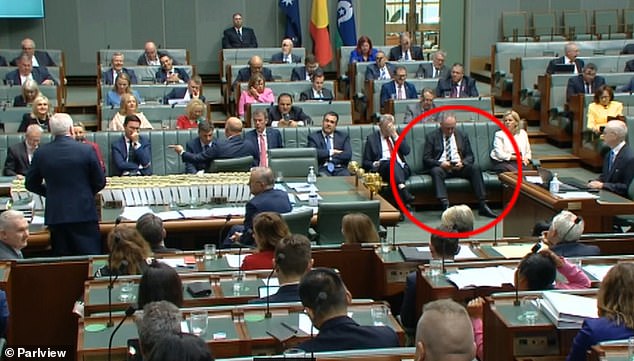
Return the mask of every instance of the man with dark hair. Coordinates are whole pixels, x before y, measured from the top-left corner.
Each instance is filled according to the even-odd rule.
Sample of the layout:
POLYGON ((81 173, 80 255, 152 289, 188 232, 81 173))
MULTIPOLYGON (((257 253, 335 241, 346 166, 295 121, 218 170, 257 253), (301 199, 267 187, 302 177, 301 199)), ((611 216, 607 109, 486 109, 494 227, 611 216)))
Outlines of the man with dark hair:
POLYGON ((407 69, 402 66, 398 66, 395 71, 393 81, 385 83, 381 86, 380 97, 380 103, 382 109, 387 105, 387 99, 399 100, 410 99, 417 99, 417 93, 415 85, 406 81, 407 75, 407 69))
POLYGON ((330 111, 323 115, 322 130, 311 133, 308 136, 307 147, 314 147, 317 151, 317 157, 319 168, 319 174, 327 176, 349 176, 350 174, 347 168, 352 156, 352 152, 349 135, 336 129, 339 117, 335 111, 330 111))
POLYGON ((166 236, 166 231, 163 225, 162 219, 152 213, 147 213, 138 218, 136 225, 137 230, 150 246, 151 249, 154 254, 165 253, 174 253, 180 251, 179 249, 165 247, 164 240, 166 236))
POLYGON ((140 119, 135 115, 127 115, 124 120, 124 134, 112 143, 111 148, 113 166, 112 175, 122 176, 151 175, 152 171, 151 164, 152 156, 150 138, 146 135, 141 135, 139 131, 141 123, 140 119))
POLYGON ((304 66, 294 67, 291 74, 291 81, 300 81, 311 80, 313 73, 319 69, 319 65, 314 55, 309 53, 305 58, 304 66))
POLYGON ((330 89, 324 87, 325 76, 322 70, 317 70, 313 75, 311 79, 311 87, 307 89, 300 94, 300 101, 314 100, 321 101, 330 101, 334 99, 334 95, 330 89))
POLYGON ((377 348, 398 347, 399 341, 396 332, 388 326, 361 326, 348 316, 347 305, 351 302, 352 297, 339 275, 334 270, 326 268, 317 268, 308 272, 302 279, 299 286, 299 293, 301 301, 310 319, 319 332, 315 337, 298 345, 299 348, 307 352, 314 352, 377 348))
POLYGON ((273 262, 280 286, 277 292, 269 296, 249 301, 249 303, 266 303, 268 298, 269 302, 273 303, 278 302, 297 302, 301 301, 299 295, 299 283, 301 279, 313 266, 313 260, 311 256, 311 247, 310 242, 307 237, 299 234, 294 234, 279 241, 275 249, 275 254, 273 262))
POLYGON ((25 82, 30 79, 34 81, 39 85, 57 85, 56 80, 51 75, 45 67, 38 67, 34 68, 32 65, 32 60, 27 54, 23 54, 18 58, 17 69, 7 72, 4 79, 6 85, 21 85, 25 82))
POLYGON ((174 67, 173 60, 172 56, 166 53, 160 55, 161 68, 155 73, 155 78, 157 83, 164 84, 169 84, 186 83, 190 80, 190 76, 185 69, 179 68, 174 67))
POLYGON ((455 63, 452 67, 449 77, 440 78, 437 84, 436 92, 436 96, 441 97, 461 98, 464 97, 475 97, 479 96, 475 80, 469 77, 464 74, 464 66, 459 63, 455 63))
POLYGON ((605 79, 601 76, 596 75, 597 71, 596 65, 592 63, 588 63, 583 67, 583 72, 568 79, 567 86, 566 96, 569 101, 573 95, 580 94, 592 94, 603 85, 605 85, 605 79))
POLYGON ((268 167, 268 149, 282 148, 284 147, 282 137, 280 131, 274 128, 267 127, 268 119, 268 114, 266 110, 262 109, 256 109, 252 114, 252 122, 255 128, 245 134, 245 142, 250 142, 257 151, 260 167, 268 167))
POLYGON ((379 50, 376 55, 375 63, 368 65, 366 69, 365 76, 365 81, 372 80, 387 80, 391 79, 394 75, 395 71, 395 66, 389 63, 387 57, 383 51, 379 50))
POLYGON ((202 78, 198 75, 194 75, 188 82, 187 88, 179 87, 174 88, 165 96, 163 100, 164 104, 171 104, 175 103, 182 104, 187 104, 190 100, 195 99, 200 99, 204 103, 207 99, 201 94, 203 86, 202 83, 202 78))
POLYGON ((257 38, 252 28, 243 27, 243 19, 241 13, 234 13, 232 17, 233 26, 223 31, 222 46, 223 49, 238 48, 258 48, 257 38))
POLYGON ((312 120, 308 115, 304 113, 302 108, 297 106, 293 106, 293 99, 291 94, 287 93, 281 93, 277 99, 277 106, 273 105, 268 109, 269 126, 276 127, 292 127, 303 126, 312 124, 312 120))
POLYGON ((137 315, 135 321, 139 337, 139 341, 143 358, 147 360, 155 345, 159 343, 162 337, 168 334, 179 334, 181 331, 181 325, 182 315, 180 310, 173 304, 167 301, 158 301, 149 303, 144 306, 142 315, 137 315))
MULTIPOLYGON (((192 154, 198 154, 203 152, 213 146, 213 136, 214 130, 210 124, 206 122, 201 122, 198 126, 198 137, 192 139, 186 143, 186 152, 190 152, 192 154)), ((204 161, 195 163, 191 162, 185 162, 185 172, 189 174, 193 174, 206 169, 209 163, 204 161)))

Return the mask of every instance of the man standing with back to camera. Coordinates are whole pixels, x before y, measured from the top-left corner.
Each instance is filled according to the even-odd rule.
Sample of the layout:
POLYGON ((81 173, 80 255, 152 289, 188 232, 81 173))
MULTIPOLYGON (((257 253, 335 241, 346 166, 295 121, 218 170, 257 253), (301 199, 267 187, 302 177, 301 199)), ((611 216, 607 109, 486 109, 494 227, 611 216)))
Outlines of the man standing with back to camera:
POLYGON ((95 194, 105 187, 105 175, 94 150, 90 145, 74 141, 73 121, 69 114, 57 113, 50 118, 50 128, 55 140, 42 146, 34 153, 31 165, 27 173, 25 183, 27 190, 46 197, 45 224, 48 226, 53 253, 57 256, 93 254, 101 254, 101 239, 95 202, 95 194))

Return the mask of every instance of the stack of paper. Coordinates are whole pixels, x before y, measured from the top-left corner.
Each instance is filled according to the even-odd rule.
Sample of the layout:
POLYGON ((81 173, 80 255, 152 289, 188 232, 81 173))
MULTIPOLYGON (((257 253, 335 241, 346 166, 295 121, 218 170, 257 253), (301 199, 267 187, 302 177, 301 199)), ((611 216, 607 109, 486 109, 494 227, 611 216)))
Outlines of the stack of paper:
POLYGON ((540 300, 540 305, 545 314, 552 322, 556 324, 558 328, 579 328, 585 318, 598 318, 596 299, 564 293, 552 291, 545 291, 543 294, 543 299, 540 300))
POLYGON ((455 273, 450 273, 446 277, 460 289, 472 287, 481 287, 485 286, 496 287, 500 287, 505 284, 514 284, 514 276, 515 270, 513 269, 502 266, 498 266, 494 267, 473 268, 467 269, 460 269, 455 273))

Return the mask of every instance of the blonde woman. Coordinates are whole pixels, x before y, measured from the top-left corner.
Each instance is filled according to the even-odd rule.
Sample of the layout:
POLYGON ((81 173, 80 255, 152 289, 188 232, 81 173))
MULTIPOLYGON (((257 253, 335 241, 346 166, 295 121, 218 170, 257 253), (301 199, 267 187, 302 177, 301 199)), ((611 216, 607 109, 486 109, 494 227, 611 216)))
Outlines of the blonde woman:
POLYGON ((204 117, 205 111, 205 104, 199 99, 192 99, 187 105, 185 109, 185 114, 180 115, 177 119, 176 126, 177 129, 183 129, 198 128, 199 123, 206 121, 204 117))
POLYGON ((13 106, 16 107, 24 107, 31 106, 33 102, 37 97, 41 95, 38 86, 36 82, 30 79, 25 81, 22 85, 21 90, 21 94, 16 96, 14 99, 13 106))
POLYGON ((110 122, 107 130, 119 131, 123 131, 124 129, 123 123, 127 115, 136 115, 141 121, 140 129, 153 129, 151 124, 142 112, 138 112, 138 104, 137 100, 133 94, 129 93, 126 93, 121 96, 121 102, 119 111, 118 111, 110 122))
MULTIPOLYGON (((513 171, 517 171, 517 156, 510 139, 503 130, 499 130, 495 134, 493 145, 490 156, 494 162, 494 170, 500 172, 513 171)), ((523 168, 527 167, 532 157, 532 154, 528 137, 527 132, 520 127, 520 117, 517 112, 510 110, 505 113, 503 117, 503 121, 508 130, 509 130, 518 146, 521 156, 523 168)))
POLYGON ((114 85, 112 90, 108 91, 106 101, 106 105, 111 106, 120 106, 121 100, 121 96, 124 94, 133 94, 137 101, 137 103, 141 103, 141 98, 139 92, 131 89, 131 84, 130 77, 125 73, 121 73, 117 78, 114 85))
POLYGON ((372 243, 379 243, 380 241, 376 227, 370 218, 365 213, 348 213, 342 219, 342 232, 345 243, 349 244, 372 243))
POLYGON ((32 107, 32 111, 23 115, 22 121, 18 129, 18 132, 25 132, 29 125, 36 124, 40 126, 42 130, 46 132, 50 131, 49 121, 52 110, 49 105, 49 100, 46 96, 40 95, 33 100, 32 107))

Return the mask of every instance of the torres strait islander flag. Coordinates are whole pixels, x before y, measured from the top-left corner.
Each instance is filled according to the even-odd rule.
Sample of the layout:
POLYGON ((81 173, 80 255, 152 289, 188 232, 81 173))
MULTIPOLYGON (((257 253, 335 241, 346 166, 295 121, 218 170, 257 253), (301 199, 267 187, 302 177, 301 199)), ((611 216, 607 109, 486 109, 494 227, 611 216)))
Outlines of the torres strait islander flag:
POLYGON ((327 0, 313 0, 311 14, 311 20, 309 28, 314 45, 313 48, 313 52, 321 68, 324 67, 332 61, 333 55, 328 25, 329 25, 327 4, 327 0))

